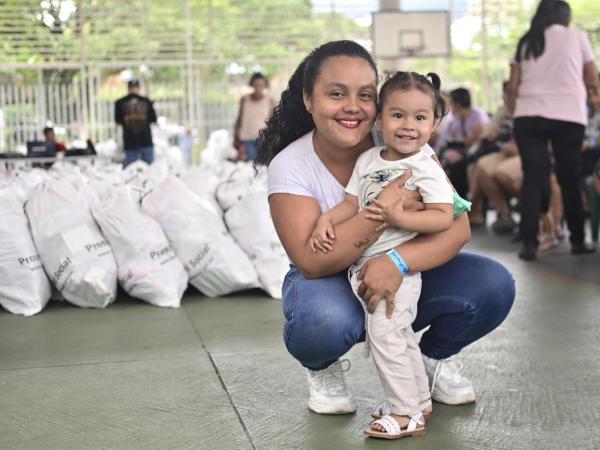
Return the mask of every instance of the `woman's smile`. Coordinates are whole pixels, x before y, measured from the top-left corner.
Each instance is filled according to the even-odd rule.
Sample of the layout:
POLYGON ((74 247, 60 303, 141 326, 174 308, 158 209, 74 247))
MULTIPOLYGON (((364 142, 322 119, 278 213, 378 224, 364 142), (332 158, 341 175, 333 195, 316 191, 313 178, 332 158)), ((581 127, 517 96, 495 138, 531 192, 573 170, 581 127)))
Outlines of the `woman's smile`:
POLYGON ((354 129, 359 127, 362 120, 357 118, 345 118, 341 119, 336 119, 338 123, 340 123, 343 127, 351 129, 354 129))

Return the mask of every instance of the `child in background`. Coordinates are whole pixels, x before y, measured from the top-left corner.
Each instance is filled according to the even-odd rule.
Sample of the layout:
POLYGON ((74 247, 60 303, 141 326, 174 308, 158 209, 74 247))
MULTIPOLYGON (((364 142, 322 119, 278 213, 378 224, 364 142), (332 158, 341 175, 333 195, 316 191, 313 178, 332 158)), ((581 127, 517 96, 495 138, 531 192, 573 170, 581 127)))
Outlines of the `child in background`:
POLYGON ((385 229, 380 237, 348 271, 352 287, 358 299, 359 271, 368 259, 386 253, 405 277, 394 299, 395 305, 390 299, 380 302, 372 312, 365 307, 367 339, 385 392, 387 404, 375 413, 378 417, 365 432, 368 436, 387 439, 396 439, 404 436, 424 434, 425 430, 424 414, 431 413, 431 402, 428 382, 419 348, 411 325, 416 316, 417 303, 421 288, 420 273, 411 273, 406 263, 395 249, 400 244, 415 237, 419 233, 436 233, 450 228, 453 222, 453 191, 440 164, 421 150, 445 113, 445 102, 440 94, 440 78, 435 74, 428 74, 429 78, 413 72, 398 72, 385 82, 381 89, 378 107, 378 122, 387 146, 369 149, 359 157, 347 187, 345 200, 319 218, 311 237, 312 251, 331 251, 335 238, 335 225, 350 219, 360 210, 367 209, 369 219, 381 222, 380 229, 385 229), (389 206, 377 200, 379 193, 393 180, 410 170, 411 176, 404 188, 420 191, 426 210, 416 212, 404 210, 402 201, 389 206))
POLYGON ((193 145, 194 137, 192 128, 190 126, 186 126, 183 131, 178 137, 178 145, 182 152, 183 157, 183 161, 185 165, 189 166, 193 165, 193 145))

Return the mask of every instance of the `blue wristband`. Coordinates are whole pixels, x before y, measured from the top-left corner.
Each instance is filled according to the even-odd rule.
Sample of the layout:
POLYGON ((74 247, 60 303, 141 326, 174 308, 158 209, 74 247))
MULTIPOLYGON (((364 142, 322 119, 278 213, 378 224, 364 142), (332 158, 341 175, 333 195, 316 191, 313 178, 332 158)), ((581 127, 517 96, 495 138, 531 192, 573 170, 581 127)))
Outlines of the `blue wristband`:
POLYGON ((390 258, 394 264, 403 275, 405 275, 409 273, 409 269, 408 265, 404 259, 402 257, 396 250, 397 249, 392 249, 386 253, 390 258))

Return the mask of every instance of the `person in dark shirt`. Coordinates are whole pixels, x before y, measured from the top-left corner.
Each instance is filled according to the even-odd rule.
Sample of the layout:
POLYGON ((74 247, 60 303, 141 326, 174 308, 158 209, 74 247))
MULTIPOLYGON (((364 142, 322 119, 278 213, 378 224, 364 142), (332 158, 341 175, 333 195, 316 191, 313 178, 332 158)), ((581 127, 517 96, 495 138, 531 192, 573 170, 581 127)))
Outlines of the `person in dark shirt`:
POLYGON ((66 152, 66 147, 64 143, 60 142, 56 136, 55 131, 53 127, 47 126, 43 130, 44 139, 46 143, 47 148, 53 148, 57 152, 66 152))
POLYGON ((128 82, 128 95, 116 101, 115 106, 115 122, 123 127, 123 139, 125 155, 124 167, 139 159, 141 159, 150 165, 154 159, 154 150, 150 126, 151 123, 156 123, 157 119, 153 104, 148 98, 139 95, 140 89, 140 84, 138 80, 133 79, 128 82))

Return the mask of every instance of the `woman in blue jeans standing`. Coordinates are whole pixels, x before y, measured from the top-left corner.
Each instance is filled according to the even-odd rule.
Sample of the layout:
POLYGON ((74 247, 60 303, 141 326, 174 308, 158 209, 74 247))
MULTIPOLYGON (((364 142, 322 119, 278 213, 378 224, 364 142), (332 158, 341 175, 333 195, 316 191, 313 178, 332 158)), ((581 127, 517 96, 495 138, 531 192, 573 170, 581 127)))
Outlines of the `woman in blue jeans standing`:
MULTIPOLYGON (((353 41, 333 41, 316 48, 300 65, 292 76, 271 119, 259 137, 259 152, 256 163, 268 165, 270 206, 274 225, 293 265, 284 282, 283 305, 285 320, 284 339, 288 350, 308 371, 310 409, 318 413, 329 414, 351 413, 356 409, 345 382, 343 362, 338 359, 355 344, 364 340, 364 311, 353 294, 345 270, 379 237, 378 224, 359 213, 347 222, 336 226, 334 250, 314 254, 308 242, 318 217, 343 199, 345 189, 358 155, 376 144, 382 144, 378 134, 372 131, 376 115, 377 69, 369 53, 353 41)), ((411 270, 422 272, 422 291, 413 328, 417 331, 429 326, 420 343, 435 400, 450 404, 468 403, 475 400, 475 392, 470 382, 461 375, 457 355, 461 349, 490 332, 505 319, 513 303, 515 291, 511 274, 500 264, 482 256, 458 252, 470 237, 468 218, 462 213, 450 229, 438 234, 422 235, 396 248, 411 270)), ((372 259, 364 266, 359 294, 371 307, 384 299, 392 309, 394 294, 402 282, 402 275, 389 257, 385 255, 372 259)), ((418 198, 401 187, 409 176, 404 176, 389 185, 378 198, 386 205, 403 200, 405 209, 419 209, 423 207, 418 198)))

